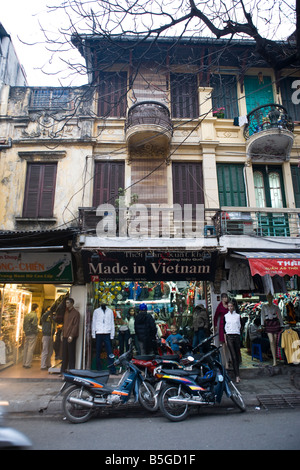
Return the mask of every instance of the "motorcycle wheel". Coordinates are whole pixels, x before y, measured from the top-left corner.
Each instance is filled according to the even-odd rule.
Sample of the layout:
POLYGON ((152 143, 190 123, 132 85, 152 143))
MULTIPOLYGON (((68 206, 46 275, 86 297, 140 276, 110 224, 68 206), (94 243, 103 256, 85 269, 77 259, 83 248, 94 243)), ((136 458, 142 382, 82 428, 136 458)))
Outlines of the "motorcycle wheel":
POLYGON ((158 407, 158 401, 157 396, 156 396, 154 387, 148 382, 141 382, 140 387, 139 385, 138 398, 139 402, 143 408, 147 410, 152 412, 157 411, 158 407))
POLYGON ((75 404, 70 402, 70 398, 83 399, 81 400, 93 401, 93 396, 88 390, 82 389, 75 385, 68 389, 64 396, 62 404, 65 415, 67 419, 71 422, 76 424, 79 423, 83 423, 89 420, 92 414, 93 408, 85 407, 79 404, 75 404))
POLYGON ((159 405, 160 409, 166 418, 168 418, 170 421, 177 422, 181 421, 187 418, 189 412, 189 408, 187 404, 173 403, 168 400, 171 398, 176 397, 186 399, 186 398, 182 392, 179 393, 179 387, 171 385, 164 387, 159 396, 159 405))
POLYGON ((243 412, 246 410, 246 406, 243 399, 241 394, 232 381, 228 381, 228 386, 230 390, 230 397, 234 404, 243 412))

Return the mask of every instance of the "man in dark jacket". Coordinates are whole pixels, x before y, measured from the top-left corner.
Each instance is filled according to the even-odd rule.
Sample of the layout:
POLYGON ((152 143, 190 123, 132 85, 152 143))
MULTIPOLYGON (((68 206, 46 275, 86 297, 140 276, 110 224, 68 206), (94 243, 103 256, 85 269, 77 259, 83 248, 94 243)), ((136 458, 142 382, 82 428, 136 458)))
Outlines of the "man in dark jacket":
POLYGON ((61 372, 65 372, 67 368, 71 369, 75 368, 76 350, 76 344, 77 338, 79 334, 80 314, 74 307, 74 301, 71 297, 66 300, 66 310, 64 315, 63 332, 63 357, 62 361, 61 372))
POLYGON ((147 305, 143 303, 139 307, 139 312, 135 319, 135 332, 137 336, 140 348, 141 354, 150 354, 154 352, 156 348, 155 346, 156 334, 157 331, 155 322, 152 316, 147 313, 147 305))

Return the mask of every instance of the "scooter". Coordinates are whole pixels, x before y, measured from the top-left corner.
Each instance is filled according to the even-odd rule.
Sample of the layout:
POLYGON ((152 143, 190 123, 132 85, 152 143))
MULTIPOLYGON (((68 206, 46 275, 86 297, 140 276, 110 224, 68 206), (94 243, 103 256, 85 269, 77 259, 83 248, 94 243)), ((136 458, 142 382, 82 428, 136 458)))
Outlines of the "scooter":
POLYGON ((159 407, 162 412, 169 420, 177 422, 183 420, 187 417, 192 406, 211 406, 220 403, 224 392, 228 396, 241 411, 245 411, 246 407, 242 396, 231 380, 225 368, 220 360, 220 352, 221 347, 213 347, 210 351, 197 360, 191 357, 191 370, 182 369, 172 370, 162 369, 155 374, 160 381, 156 389, 158 396, 159 407))
POLYGON ((10 403, 6 401, 0 401, 0 450, 10 450, 14 449, 19 450, 31 449, 32 445, 31 441, 24 434, 17 430, 6 426, 4 418, 6 410, 10 403))
POLYGON ((94 412, 104 407, 113 407, 138 401, 147 411, 155 411, 158 407, 157 397, 154 389, 150 383, 146 381, 142 373, 137 366, 130 361, 132 357, 132 346, 129 350, 114 361, 113 365, 117 367, 121 366, 126 369, 118 385, 114 387, 107 384, 109 377, 109 371, 68 370, 64 374, 64 383, 61 389, 60 393, 64 393, 62 405, 66 418, 73 423, 82 423, 88 421, 94 412))

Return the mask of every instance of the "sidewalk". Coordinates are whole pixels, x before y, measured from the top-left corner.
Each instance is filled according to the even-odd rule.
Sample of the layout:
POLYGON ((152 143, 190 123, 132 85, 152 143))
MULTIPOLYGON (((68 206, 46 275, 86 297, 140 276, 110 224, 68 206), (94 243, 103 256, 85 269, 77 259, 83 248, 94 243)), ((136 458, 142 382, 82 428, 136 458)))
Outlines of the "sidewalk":
MULTIPOLYGON (((44 413, 46 416, 55 413, 61 413, 61 407, 62 397, 54 398, 59 391, 63 383, 62 378, 55 374, 39 373, 40 377, 33 377, 34 373, 26 378, 23 373, 22 377, 12 377, 12 373, 0 371, 0 400, 5 400, 9 401, 8 413, 32 413, 40 416, 39 410, 48 406, 44 413)), ((262 404, 257 397, 266 396, 271 399, 287 396, 293 398, 298 404, 295 406, 300 406, 300 391, 299 384, 300 370, 299 366, 280 365, 274 368, 267 364, 258 362, 251 368, 241 368, 241 381, 238 387, 249 410, 260 408, 262 404)), ((112 376, 109 382, 111 384, 117 384, 121 376, 112 376)), ((228 401, 224 400, 224 406, 228 406, 228 401)))

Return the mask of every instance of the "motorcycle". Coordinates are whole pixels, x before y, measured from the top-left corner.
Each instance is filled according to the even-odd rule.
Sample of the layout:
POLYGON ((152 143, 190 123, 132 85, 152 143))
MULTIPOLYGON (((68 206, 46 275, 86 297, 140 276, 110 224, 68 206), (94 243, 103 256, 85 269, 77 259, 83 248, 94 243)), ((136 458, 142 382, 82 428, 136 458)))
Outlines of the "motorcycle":
POLYGON ((180 350, 179 354, 153 355, 146 355, 134 356, 131 361, 143 372, 145 379, 151 383, 155 387, 158 381, 157 375, 158 371, 164 368, 173 369, 191 369, 191 361, 201 358, 204 354, 200 353, 196 354, 196 351, 200 348, 205 347, 217 335, 213 335, 205 339, 194 348, 192 348, 187 340, 183 339, 178 342, 180 350))
POLYGON ((156 391, 158 398, 159 407, 164 416, 170 420, 176 422, 186 419, 192 406, 212 406, 220 402, 224 393, 228 396, 241 411, 245 411, 246 407, 241 394, 233 383, 228 374, 220 359, 220 347, 213 346, 211 350, 199 359, 189 358, 191 365, 191 370, 182 369, 174 370, 162 369, 155 374, 159 380, 156 391))
POLYGON ((88 421, 94 412, 104 407, 113 407, 138 401, 147 411, 152 411, 156 410, 158 406, 155 391, 151 384, 145 380, 142 373, 137 366, 130 361, 132 357, 132 347, 129 351, 123 354, 112 363, 116 367, 121 366, 126 369, 118 385, 114 387, 107 384, 109 377, 109 371, 69 370, 64 373, 64 383, 60 391, 60 394, 64 393, 62 405, 66 418, 73 423, 82 423, 88 421))

